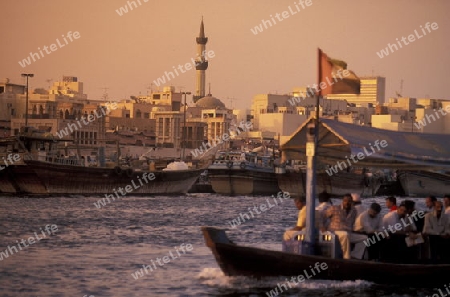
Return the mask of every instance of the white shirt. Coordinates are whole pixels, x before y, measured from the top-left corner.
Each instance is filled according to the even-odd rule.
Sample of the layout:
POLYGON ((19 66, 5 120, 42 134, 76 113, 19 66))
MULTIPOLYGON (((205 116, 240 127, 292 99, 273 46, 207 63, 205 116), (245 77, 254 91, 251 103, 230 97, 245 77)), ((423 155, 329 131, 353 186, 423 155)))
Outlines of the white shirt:
POLYGON ((438 219, 435 212, 431 212, 433 213, 428 213, 425 215, 425 219, 423 233, 431 235, 439 235, 450 234, 450 217, 443 213, 441 213, 441 217, 438 219))
POLYGON ((380 231, 382 227, 382 219, 380 214, 373 218, 370 216, 368 210, 362 212, 357 218, 355 222, 354 229, 354 231, 360 232, 373 233, 377 231, 380 231))
POLYGON ((315 225, 318 230, 321 226, 321 225, 326 229, 328 228, 330 221, 330 219, 325 217, 324 214, 326 210, 332 206, 333 205, 329 202, 321 202, 315 209, 315 225))
POLYGON ((321 203, 317 206, 316 206, 315 210, 322 211, 326 211, 330 206, 331 208, 332 204, 328 202, 323 202, 321 203))
POLYGON ((383 217, 382 226, 388 230, 392 230, 395 231, 393 233, 400 231, 407 231, 411 230, 416 231, 417 229, 414 223, 414 219, 412 218, 405 217, 404 219, 400 219, 398 214, 397 211, 392 211, 388 213, 383 217), (394 226, 397 224, 401 224, 401 229, 399 230, 394 226), (390 226, 392 227, 389 229, 389 225, 390 226))
POLYGON ((365 211, 368 210, 361 204, 356 205, 354 206, 356 210, 357 214, 357 217, 365 211))

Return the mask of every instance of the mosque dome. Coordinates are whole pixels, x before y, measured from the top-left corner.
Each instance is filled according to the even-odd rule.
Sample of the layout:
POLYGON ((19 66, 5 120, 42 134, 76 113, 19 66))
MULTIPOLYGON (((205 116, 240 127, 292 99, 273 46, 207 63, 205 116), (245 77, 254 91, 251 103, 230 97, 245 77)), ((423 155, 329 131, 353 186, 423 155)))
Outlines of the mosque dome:
POLYGON ((225 104, 220 100, 219 99, 212 96, 205 96, 197 101, 196 104, 197 107, 208 109, 225 108, 225 104))

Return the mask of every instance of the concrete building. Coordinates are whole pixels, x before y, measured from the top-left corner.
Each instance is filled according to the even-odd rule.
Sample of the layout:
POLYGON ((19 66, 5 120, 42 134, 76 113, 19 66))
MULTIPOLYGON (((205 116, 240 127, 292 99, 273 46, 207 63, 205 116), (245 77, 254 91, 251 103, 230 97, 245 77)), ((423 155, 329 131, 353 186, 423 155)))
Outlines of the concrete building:
POLYGON ((260 119, 260 115, 270 113, 278 113, 278 107, 284 107, 293 106, 288 102, 292 97, 288 95, 266 94, 258 94, 253 97, 251 108, 251 114, 253 117, 252 121, 254 130, 259 130, 261 120, 260 119))
POLYGON ((205 142, 207 142, 207 139, 205 139, 205 135, 207 134, 208 124, 203 122, 194 121, 190 121, 190 119, 187 119, 186 123, 186 127, 182 126, 183 136, 184 140, 185 138, 186 144, 186 148, 188 148, 192 149, 200 147, 205 142))
POLYGON ((181 143, 182 138, 181 129, 181 124, 183 120, 183 114, 177 111, 160 111, 155 113, 156 127, 156 145, 162 147, 166 147, 179 148, 181 143))
POLYGON ((174 86, 164 86, 162 92, 153 92, 146 96, 137 96, 135 102, 140 103, 145 103, 150 104, 157 107, 164 107, 166 110, 179 111, 182 104, 182 92, 176 92, 174 86), (169 109, 166 108, 169 107, 169 109))
POLYGON ((9 79, 7 78, 0 81, 0 137, 5 137, 10 135, 11 127, 11 119, 21 116, 24 112, 25 108, 25 85, 11 83, 9 79))
POLYGON ((233 121, 234 117, 231 110, 227 109, 203 109, 201 114, 202 122, 207 123, 206 139, 211 142, 217 139, 221 139, 225 133, 229 134, 229 130, 231 126, 231 122, 233 121))
POLYGON ((440 101, 434 106, 439 106, 438 108, 420 107, 416 109, 416 119, 415 126, 419 132, 424 133, 450 134, 450 101, 440 101))
POLYGON ((360 87, 360 94, 329 94, 325 97, 328 99, 338 99, 345 100, 349 103, 358 106, 369 103, 373 104, 374 106, 378 104, 383 104, 385 101, 385 77, 375 76, 377 77, 361 77, 360 80, 361 84, 360 87))
POLYGON ((259 131, 264 132, 273 132, 277 135, 284 136, 289 136, 296 131, 299 126, 305 122, 309 116, 290 113, 268 113, 266 114, 260 114, 260 120, 259 131))
POLYGON ((75 98, 85 100, 86 100, 88 95, 84 94, 83 84, 82 82, 78 82, 78 78, 74 76, 63 76, 62 81, 53 82, 53 86, 49 89, 48 94, 51 95, 61 95, 66 96, 71 98, 75 98))

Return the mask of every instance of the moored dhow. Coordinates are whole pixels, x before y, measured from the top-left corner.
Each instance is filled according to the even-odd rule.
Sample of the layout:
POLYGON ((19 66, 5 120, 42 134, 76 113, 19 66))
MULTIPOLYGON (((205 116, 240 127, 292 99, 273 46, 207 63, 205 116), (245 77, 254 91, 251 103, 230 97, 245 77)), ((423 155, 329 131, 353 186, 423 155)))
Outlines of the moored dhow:
POLYGON ((416 171, 406 170, 398 170, 398 179, 399 179, 404 191, 406 196, 422 197, 426 197, 430 195, 438 196, 443 196, 450 193, 450 174, 446 173, 437 172, 420 170, 416 171))
POLYGON ((274 158, 271 156, 259 156, 258 153, 233 151, 228 152, 220 151, 213 163, 208 168, 208 174, 214 192, 225 195, 269 195, 280 192, 274 168, 274 158))
POLYGON ((153 171, 137 170, 130 168, 123 169, 120 167, 111 168, 99 167, 85 167, 73 160, 68 160, 54 159, 54 162, 47 161, 25 160, 26 164, 37 174, 42 182, 45 186, 49 194, 117 194, 123 196, 127 193, 138 194, 168 194, 187 193, 203 170, 199 169, 176 170, 164 171, 153 171))
MULTIPOLYGON (((128 194, 137 195, 148 194, 176 194, 187 193, 205 168, 189 169, 184 162, 165 163, 162 170, 157 169, 157 163, 146 159, 124 162, 117 156, 115 162, 106 162, 104 155, 104 147, 99 146, 91 148, 98 151, 99 159, 94 161, 90 158, 75 154, 67 153, 67 147, 59 148, 57 143, 62 142, 67 144, 67 140, 57 140, 51 135, 34 131, 18 137, 14 140, 25 150, 21 154, 22 164, 9 167, 0 174, 0 192, 7 194, 20 194, 59 195, 73 194, 90 195, 94 194, 124 196, 128 194)), ((119 157, 119 150, 115 154, 119 157)))
MULTIPOLYGON (((349 170, 340 171, 332 175, 328 174, 325 169, 317 171, 316 193, 325 192, 329 193, 332 196, 341 196, 347 193, 358 193, 363 197, 374 196, 380 187, 383 178, 377 174, 373 174, 364 168, 352 168, 349 170)), ((277 172, 278 184, 281 190, 290 193, 292 197, 306 197, 306 170, 303 166, 285 167, 278 167, 276 171, 277 172)))

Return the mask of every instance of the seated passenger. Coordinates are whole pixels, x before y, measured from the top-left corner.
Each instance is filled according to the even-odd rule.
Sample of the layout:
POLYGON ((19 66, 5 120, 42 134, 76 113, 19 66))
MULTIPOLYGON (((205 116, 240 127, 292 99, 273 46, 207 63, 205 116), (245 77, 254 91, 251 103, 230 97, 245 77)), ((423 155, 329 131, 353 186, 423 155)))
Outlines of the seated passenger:
POLYGON ((393 211, 397 210, 396 199, 394 196, 390 196, 386 198, 386 206, 389 210, 390 212, 393 211))
POLYGON ((426 206, 428 211, 431 212, 434 210, 435 202, 436 204, 437 198, 435 196, 431 195, 427 197, 425 201, 426 206))
POLYGON ((415 208, 415 202, 411 200, 404 200, 405 204, 408 221, 413 223, 404 230, 407 232, 412 232, 417 233, 422 232, 424 224, 424 218, 420 218, 420 216, 418 216, 418 212, 415 208))
POLYGON ((449 217, 443 213, 443 203, 437 200, 434 206, 434 211, 426 214, 425 217, 425 221, 423 233, 429 237, 431 258, 433 261, 438 260, 448 260, 447 252, 449 247, 450 229, 450 217, 449 217))
POLYGON ((381 253, 382 259, 389 262, 404 263, 408 263, 415 260, 413 256, 416 252, 414 247, 408 248, 405 240, 408 235, 412 240, 417 236, 410 232, 416 231, 417 229, 412 219, 407 220, 407 210, 405 200, 398 207, 396 211, 387 213, 383 218, 383 224, 384 232, 381 233, 383 241, 381 253))
MULTIPOLYGON (((327 231, 333 231, 338 237, 341 244, 344 259, 350 259, 351 257, 359 259, 363 257, 365 250, 365 246, 362 242, 368 237, 365 235, 357 234, 352 232, 354 223, 356 218, 356 211, 352 204, 352 199, 351 194, 345 194, 341 205, 332 206, 325 211, 325 218, 330 218, 330 224, 327 231), (351 243, 356 243, 355 247, 353 251, 351 251, 351 243)), ((321 227, 322 232, 326 230, 323 225, 321 227)))
POLYGON ((372 203, 369 209, 361 213, 357 218, 355 222, 354 231, 366 234, 371 235, 377 232, 381 231, 382 225, 382 219, 380 215, 381 210, 381 206, 377 203, 372 203))
POLYGON ((330 221, 328 218, 325 218, 324 214, 327 209, 332 206, 330 195, 325 191, 323 191, 323 192, 319 194, 318 199, 320 204, 315 208, 315 224, 317 229, 320 230, 321 225, 322 226, 326 229, 328 228, 330 221))
POLYGON ((450 194, 446 194, 444 197, 444 201, 445 213, 446 215, 450 215, 450 194))
POLYGON ((297 224, 294 228, 287 230, 284 234, 283 238, 284 240, 288 240, 293 239, 295 235, 298 231, 302 231, 305 228, 306 224, 306 207, 305 198, 303 197, 295 197, 294 202, 298 210, 299 210, 297 224))
MULTIPOLYGON (((382 230, 382 218, 380 214, 381 210, 381 206, 377 203, 372 203, 369 209, 360 214, 355 221, 354 230, 356 232, 368 235, 369 237, 382 230)), ((373 244, 367 245, 368 255, 369 259, 379 260, 380 246, 381 245, 378 241, 373 244)))

